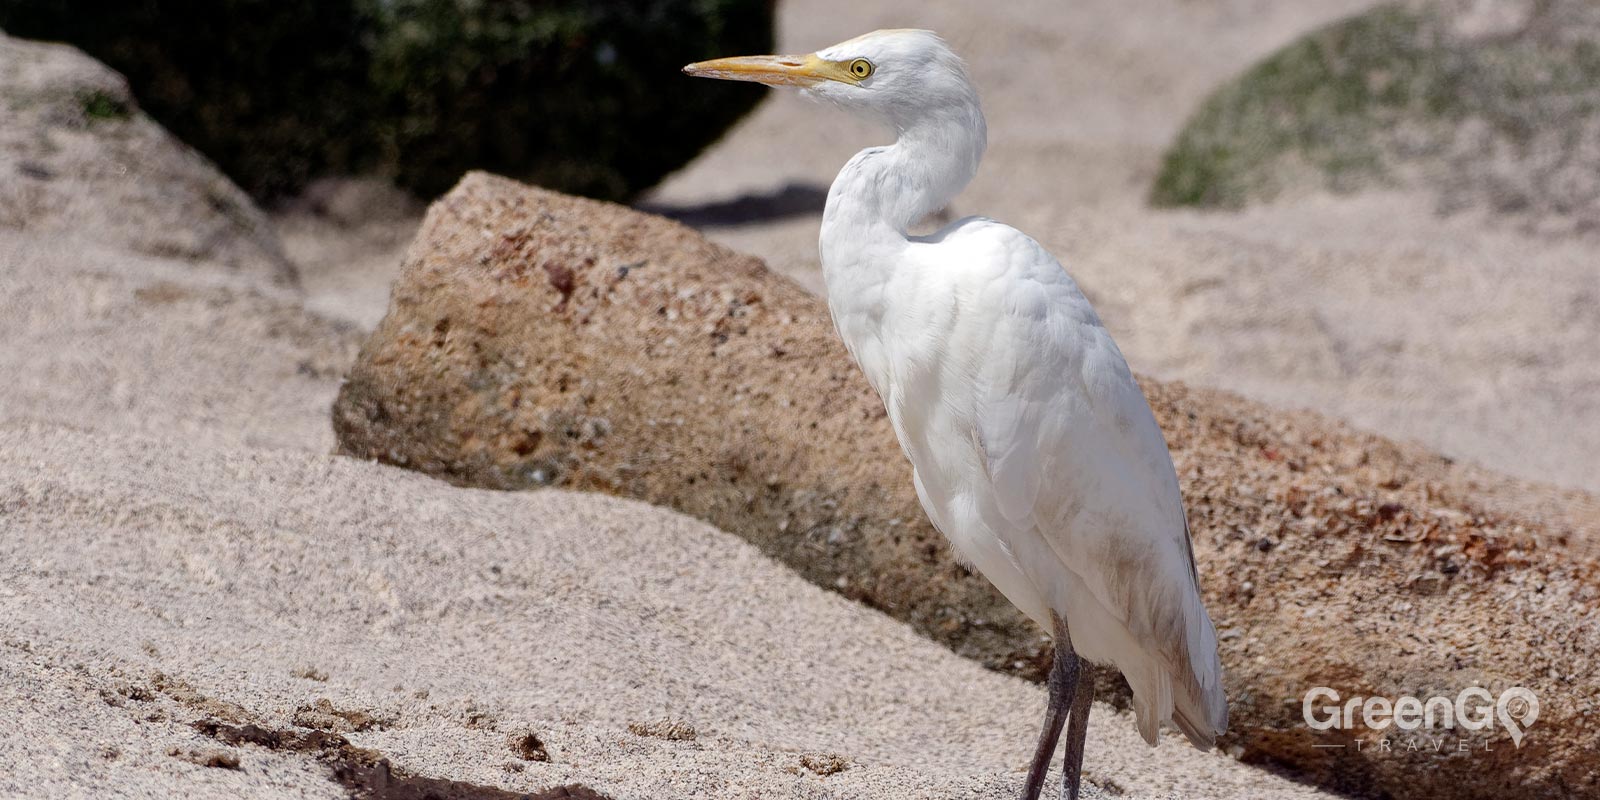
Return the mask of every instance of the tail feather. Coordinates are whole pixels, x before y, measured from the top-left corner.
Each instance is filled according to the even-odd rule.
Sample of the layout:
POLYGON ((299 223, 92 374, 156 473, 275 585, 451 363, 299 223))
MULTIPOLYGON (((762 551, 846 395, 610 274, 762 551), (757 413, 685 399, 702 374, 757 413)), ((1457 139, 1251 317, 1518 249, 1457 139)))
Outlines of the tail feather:
POLYGON ((1215 744, 1216 733, 1208 728, 1203 728, 1194 724, 1182 711, 1175 710, 1172 719, 1174 724, 1187 738, 1193 746, 1202 751, 1209 751, 1215 744))
POLYGON ((1170 721, 1199 749, 1208 750, 1227 729, 1228 717, 1215 631, 1196 591, 1181 601, 1165 605, 1171 615, 1150 628, 1166 634, 1152 637, 1154 646, 1143 651, 1141 681, 1128 676, 1135 693, 1134 702, 1139 730, 1147 742, 1154 745, 1160 722, 1170 721))
POLYGON ((1152 675, 1144 683, 1143 687, 1135 686, 1135 710, 1137 727, 1141 735, 1149 745, 1155 746, 1160 725, 1165 720, 1171 718, 1173 711, 1173 698, 1170 679, 1159 666, 1154 666, 1152 675))
POLYGON ((1153 746, 1157 744, 1157 735, 1162 722, 1171 722, 1199 750, 1208 750, 1214 746, 1217 737, 1226 732, 1228 722, 1226 703, 1220 685, 1203 689, 1191 674, 1188 680, 1178 680, 1162 666, 1151 664, 1151 673, 1144 680, 1130 681, 1134 689, 1134 706, 1137 728, 1147 743, 1153 746))

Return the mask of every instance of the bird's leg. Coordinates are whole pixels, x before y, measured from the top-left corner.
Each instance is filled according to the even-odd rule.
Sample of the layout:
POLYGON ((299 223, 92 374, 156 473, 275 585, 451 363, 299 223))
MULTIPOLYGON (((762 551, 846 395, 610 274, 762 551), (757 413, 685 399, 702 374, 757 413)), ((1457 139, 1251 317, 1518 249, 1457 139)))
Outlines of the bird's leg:
POLYGON ((1029 771, 1021 800, 1037 800, 1040 796, 1048 768, 1069 710, 1074 704, 1074 696, 1079 677, 1080 660, 1073 649, 1064 621, 1052 614, 1055 629, 1053 663, 1047 682, 1049 697, 1045 723, 1029 771))
POLYGON ((1095 692, 1096 676, 1094 665, 1080 657, 1078 673, 1079 678, 1071 705, 1063 763, 1064 785, 1062 796, 1063 800, 1078 800, 1080 788, 1082 760, 1087 730, 1087 724, 1095 692))

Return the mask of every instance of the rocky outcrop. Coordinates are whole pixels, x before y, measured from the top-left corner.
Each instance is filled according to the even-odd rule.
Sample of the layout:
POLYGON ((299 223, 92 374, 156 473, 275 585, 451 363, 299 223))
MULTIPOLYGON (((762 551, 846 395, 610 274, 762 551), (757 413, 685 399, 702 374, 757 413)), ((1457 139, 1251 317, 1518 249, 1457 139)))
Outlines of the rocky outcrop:
POLYGON ((1308 35, 1261 62, 1208 99, 1178 137, 1154 186, 1156 204, 1234 207, 1316 187, 1344 191, 1370 187, 1415 187, 1433 196, 1441 210, 1476 208, 1516 217, 1542 230, 1590 230, 1600 223, 1600 63, 1594 44, 1600 32, 1600 8, 1583 0, 1520 0, 1495 4, 1461 0, 1412 0, 1380 7, 1308 35))
MULTIPOLYGON (((821 302, 745 258, 666 220, 474 173, 434 205, 409 253, 386 318, 364 346, 333 411, 341 451, 421 470, 459 484, 507 489, 562 485, 630 496, 682 510, 744 537, 814 581, 871 605, 989 666, 1038 676, 1044 638, 980 579, 961 570, 919 510, 904 461, 879 403, 837 342, 821 302)), ((1306 777, 1350 790, 1401 797, 1528 797, 1597 790, 1592 754, 1600 739, 1593 674, 1600 649, 1600 578, 1568 541, 1600 528, 1557 495, 1454 466, 1440 457, 1351 431, 1313 415, 1279 413, 1228 395, 1144 380, 1183 478, 1203 586, 1219 629, 1234 714, 1232 743, 1245 758, 1287 764, 1306 777), (1542 702, 1537 722, 1517 749, 1503 732, 1457 737, 1436 752, 1381 753, 1381 731, 1316 732, 1302 721, 1300 699, 1314 686, 1330 686, 1345 696, 1454 694, 1471 685, 1530 688, 1542 702)))
POLYGON ((159 436, 191 448, 206 442, 327 449, 333 443, 321 417, 354 350, 355 331, 304 312, 295 272, 264 216, 246 195, 205 160, 141 113, 120 76, 71 48, 0 38, 0 310, 0 417, 37 419, 159 436))
POLYGON ((155 259, 216 263, 230 272, 280 286, 292 286, 296 276, 264 217, 247 196, 204 158, 180 142, 141 112, 123 77, 69 47, 11 39, 0 32, 0 230, 61 238, 81 246, 91 241, 155 259))

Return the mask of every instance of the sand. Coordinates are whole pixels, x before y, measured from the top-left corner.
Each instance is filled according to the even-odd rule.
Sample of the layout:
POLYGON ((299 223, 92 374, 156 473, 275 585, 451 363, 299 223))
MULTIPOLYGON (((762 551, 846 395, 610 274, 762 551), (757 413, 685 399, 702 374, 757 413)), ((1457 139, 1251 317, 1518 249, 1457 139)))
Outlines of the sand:
MULTIPOLYGON (((279 217, 300 276, 291 282, 258 229, 234 230, 201 206, 157 207, 180 191, 157 167, 182 158, 145 150, 140 172, 73 171, 61 194, 7 195, 0 221, 0 369, 0 718, 0 796, 347 797, 316 752, 228 744, 190 723, 329 730, 416 776, 523 791, 580 782, 614 797, 1014 797, 1044 692, 976 667, 880 615, 813 587, 731 536, 669 512, 625 501, 553 491, 507 494, 457 489, 419 475, 331 456, 327 411, 362 327, 381 317, 398 220, 333 224, 279 217), (512 745, 535 732, 550 761, 525 761, 512 745)), ((827 1, 782 6, 783 43, 805 50, 891 23, 942 28, 972 61, 989 106, 994 144, 985 173, 953 210, 993 214, 1032 232, 1061 254, 1096 299, 1137 368, 1333 412, 1525 475, 1592 486, 1595 422, 1577 389, 1595 385, 1589 351, 1543 351, 1545 336, 1585 337, 1595 322, 1581 295, 1581 242, 1540 238, 1420 213, 1410 198, 1328 200, 1230 215, 1151 214, 1139 202, 1164 144, 1208 88, 1295 35, 1367 2, 1095 2, 973 5, 876 4, 827 1), (1538 274, 1512 292, 1495 290, 1495 277, 1538 274), (1337 311, 1326 332, 1305 327, 1325 305, 1337 311)), ((794 97, 778 97, 652 198, 813 286, 817 193, 870 132, 794 97), (716 204, 754 194, 777 216, 729 226, 716 204)), ((1128 717, 1098 706, 1087 766, 1094 796, 1298 797, 1316 793, 1220 755, 1138 744, 1128 717)), ((71 58, 57 49, 20 55, 0 38, 0 73, 71 58)), ((66 160, 93 157, 92 146, 62 134, 66 160)), ((4 188, 27 187, 6 150, 4 188)), ((69 66, 87 82, 111 80, 78 60, 69 66)))
MULTIPOLYGON (((8 183, 0 235, 0 369, 0 660, 0 797, 322 797, 361 796, 493 798, 582 783, 612 798, 679 797, 1002 798, 1015 796, 1044 700, 1042 688, 981 669, 878 613, 817 588, 733 536, 676 514, 627 501, 558 492, 498 493, 460 489, 414 473, 330 455, 328 408, 366 316, 327 298, 342 294, 355 306, 387 293, 379 285, 283 271, 280 244, 249 223, 255 209, 191 201, 190 188, 227 186, 211 169, 140 116, 90 123, 73 115, 81 87, 119 88, 115 76, 66 48, 34 48, 0 37, 0 78, 38 79, 51 90, 29 114, 0 118, 11 142, 71 141, 37 168, 18 166, 31 152, 0 148, 0 169, 38 183, 8 183), (148 145, 136 172, 104 159, 131 136, 148 145)), ((1314 797, 1319 794, 1216 753, 1202 754, 1171 740, 1154 752, 1139 743, 1126 714, 1098 707, 1089 754, 1090 796, 1314 797)))
MULTIPOLYGON (((25 722, 0 748, 0 794, 116 793, 127 782, 264 796, 326 793, 309 765, 255 747, 227 748, 188 727, 200 717, 286 728, 323 698, 336 710, 370 715, 369 729, 343 735, 419 774, 527 791, 578 781, 615 797, 1011 797, 1018 789, 1044 695, 1040 687, 983 670, 881 615, 813 586, 727 533, 643 504, 554 490, 508 493, 457 489, 417 474, 349 459, 294 451, 177 449, 160 440, 37 423, 10 423, 0 433, 1 562, 10 565, 0 608, 5 624, 0 669, 27 688, 0 694, 0 713, 25 722), (236 751, 243 770, 205 769, 166 751, 236 751), (549 762, 521 761, 507 739, 530 730, 543 742, 549 762), (829 776, 802 765, 837 758, 849 766, 829 776)), ((1142 745, 1128 717, 1101 705, 1092 717, 1089 778, 1133 796, 1310 797, 1315 793, 1170 738, 1156 751, 1142 745)))
POLYGON ((407 247, 417 231, 425 204, 379 178, 330 178, 313 182, 301 196, 285 201, 272 211, 275 228, 288 256, 297 265, 307 308, 324 317, 349 322, 367 331, 375 328, 387 309, 390 284, 397 273, 407 247))

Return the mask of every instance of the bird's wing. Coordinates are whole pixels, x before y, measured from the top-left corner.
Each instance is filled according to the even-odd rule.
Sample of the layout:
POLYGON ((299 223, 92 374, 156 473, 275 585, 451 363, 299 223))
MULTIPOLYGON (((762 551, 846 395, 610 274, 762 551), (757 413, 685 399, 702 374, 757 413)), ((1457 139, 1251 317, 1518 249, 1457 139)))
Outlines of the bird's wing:
POLYGON ((1002 537, 1037 537, 1049 546, 1046 551, 1019 540, 1006 543, 1013 552, 1052 552, 1103 608, 1123 626, 1141 651, 1118 664, 1139 695, 1141 731, 1151 740, 1159 721, 1170 718, 1202 746, 1227 727, 1214 630, 1201 600, 1178 481, 1159 425, 1119 350, 1082 293, 1057 261, 1031 238, 997 222, 967 228, 965 246, 975 248, 972 307, 986 309, 983 354, 973 363, 975 428, 1002 537))

